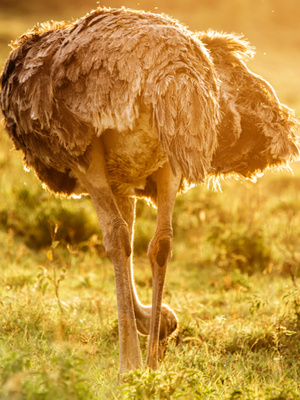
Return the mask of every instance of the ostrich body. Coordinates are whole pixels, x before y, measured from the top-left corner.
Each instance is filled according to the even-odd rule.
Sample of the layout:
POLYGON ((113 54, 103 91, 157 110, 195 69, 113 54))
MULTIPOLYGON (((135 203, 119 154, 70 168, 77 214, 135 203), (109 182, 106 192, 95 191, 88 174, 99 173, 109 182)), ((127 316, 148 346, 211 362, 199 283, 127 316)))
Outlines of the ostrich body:
POLYGON ((137 332, 150 335, 146 365, 154 369, 158 367, 159 343, 169 336, 178 326, 177 317, 170 307, 162 303, 164 281, 172 243, 172 213, 177 193, 194 183, 199 183, 210 177, 217 178, 225 174, 238 174, 252 179, 266 168, 287 163, 299 155, 295 140, 297 123, 289 109, 280 104, 272 88, 266 81, 249 71, 245 64, 253 52, 247 42, 235 36, 215 33, 193 33, 169 17, 132 10, 99 8, 72 24, 58 23, 46 24, 25 34, 17 41, 4 69, 1 79, 2 90, 0 99, 7 130, 17 149, 23 150, 26 165, 33 168, 40 180, 56 193, 71 195, 89 194, 95 207, 103 233, 103 243, 114 266, 116 283, 119 327, 120 371, 125 372, 142 366, 142 361, 137 332), (157 230, 147 249, 153 276, 153 291, 152 306, 143 306, 139 300, 134 285, 132 267, 132 248, 136 197, 149 198, 157 207, 157 230))

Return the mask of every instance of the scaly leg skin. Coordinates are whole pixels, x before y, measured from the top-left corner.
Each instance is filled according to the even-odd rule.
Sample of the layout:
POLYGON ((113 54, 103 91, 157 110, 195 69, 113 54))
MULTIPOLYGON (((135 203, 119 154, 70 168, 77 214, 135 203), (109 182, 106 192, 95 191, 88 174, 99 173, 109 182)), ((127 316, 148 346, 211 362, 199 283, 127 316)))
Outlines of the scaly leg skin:
MULTIPOLYGON (((132 252, 128 261, 131 278, 130 282, 137 327, 140 334, 149 335, 150 331, 150 323, 152 311, 152 306, 144 305, 141 303, 137 294, 134 282, 132 259, 132 252)), ((173 310, 167 304, 161 304, 161 317, 159 337, 160 345, 160 351, 161 355, 159 358, 163 358, 167 342, 165 339, 173 333, 178 328, 178 320, 173 310)), ((133 248, 134 227, 135 217, 135 211, 136 199, 131 197, 116 197, 117 204, 122 216, 127 223, 131 239, 131 248, 133 248)))
MULTIPOLYGON (((174 176, 174 175, 168 162, 162 168, 157 171, 156 177, 158 201, 157 226, 155 234, 149 245, 148 251, 148 255, 152 269, 153 281, 152 310, 150 329, 150 335, 146 362, 146 366, 154 370, 158 368, 158 360, 160 352, 159 347, 159 342, 161 330, 161 318, 163 290, 167 264, 171 255, 172 239, 172 217, 175 200, 181 179, 181 175, 174 176)), ((163 313, 167 310, 163 309, 163 313)))
POLYGON ((84 173, 78 170, 73 170, 73 172, 80 182, 90 195, 95 207, 103 234, 103 243, 110 258, 114 266, 118 309, 120 373, 125 373, 131 370, 137 369, 142 366, 142 360, 135 317, 131 282, 130 259, 132 250, 130 233, 126 222, 122 216, 119 210, 108 182, 105 157, 101 138, 95 138, 92 144, 90 168, 84 173))

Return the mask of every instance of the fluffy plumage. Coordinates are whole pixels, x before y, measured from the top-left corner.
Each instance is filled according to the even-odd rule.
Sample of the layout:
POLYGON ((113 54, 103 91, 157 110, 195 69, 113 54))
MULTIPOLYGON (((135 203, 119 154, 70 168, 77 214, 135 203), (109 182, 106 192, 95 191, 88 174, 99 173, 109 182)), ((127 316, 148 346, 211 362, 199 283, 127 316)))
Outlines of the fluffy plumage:
POLYGON ((177 329, 178 321, 174 311, 162 303, 164 280, 172 245, 172 213, 177 193, 187 184, 200 182, 208 178, 234 173, 253 178, 268 167, 286 163, 298 155, 295 137, 297 122, 290 111, 279 102, 271 86, 264 80, 248 70, 245 63, 251 52, 248 43, 232 35, 212 33, 193 33, 167 17, 128 10, 109 10, 99 8, 73 24, 50 24, 21 37, 7 61, 1 80, 2 90, 0 100, 8 132, 16 147, 23 151, 27 166, 33 167, 42 181, 55 192, 68 194, 88 192, 95 206, 103 234, 103 244, 114 265, 118 308, 120 372, 142 367, 142 359, 137 332, 149 335, 149 341, 146 366, 154 369, 158 368, 159 345, 177 329), (147 250, 153 277, 152 307, 145 306, 139 301, 133 281, 132 252, 135 201, 132 196, 148 197, 157 203, 157 228, 147 250))
POLYGON ((237 173, 254 180, 258 176, 268 167, 275 167, 294 159, 298 154, 298 150, 295 144, 296 134, 299 123, 294 117, 292 111, 280 103, 271 85, 261 77, 251 72, 245 64, 249 58, 254 57, 254 52, 247 41, 232 35, 221 34, 215 32, 199 33, 199 38, 207 47, 210 51, 216 71, 221 81, 220 90, 220 104, 222 115, 218 128, 218 147, 214 154, 211 165, 213 174, 237 173))
POLYGON ((175 21, 165 16, 123 9, 98 9, 72 24, 48 23, 24 35, 17 41, 4 69, 1 79, 2 90, 0 100, 8 132, 16 147, 24 152, 26 165, 34 168, 41 180, 53 191, 70 195, 82 191, 70 171, 74 165, 85 171, 89 164, 89 147, 94 135, 105 136, 108 168, 113 189, 128 194, 155 197, 155 188, 151 176, 168 158, 174 171, 180 171, 187 183, 198 183, 207 177, 230 173, 237 173, 252 178, 269 166, 285 163, 299 154, 295 142, 295 134, 297 123, 290 110, 280 104, 271 86, 265 81, 248 70, 245 63, 252 54, 252 50, 247 42, 235 36, 216 33, 193 33, 175 21))

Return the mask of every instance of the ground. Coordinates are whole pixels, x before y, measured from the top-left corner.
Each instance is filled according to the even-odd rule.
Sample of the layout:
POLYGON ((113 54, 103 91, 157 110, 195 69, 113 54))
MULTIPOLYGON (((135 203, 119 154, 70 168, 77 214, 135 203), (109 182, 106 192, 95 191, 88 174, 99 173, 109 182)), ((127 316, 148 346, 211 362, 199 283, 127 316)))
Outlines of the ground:
MULTIPOLYGON (((10 150, 12 146, 1 126, 0 136, 0 399, 189 399, 226 399, 287 400, 300 398, 300 295, 299 291, 300 165, 293 165, 294 175, 287 171, 277 174, 268 173, 255 184, 245 181, 223 181, 221 193, 203 185, 177 198, 174 216, 174 233, 173 256, 168 268, 164 299, 179 316, 180 330, 169 344, 165 358, 158 372, 137 371, 120 380, 118 376, 118 346, 117 313, 113 268, 105 254, 96 216, 89 199, 59 199, 43 189, 34 174, 23 171, 21 154, 10 150)), ((188 1, 183 8, 169 6, 167 1, 161 2, 159 11, 166 11, 195 27, 200 26, 244 32, 258 48, 257 56, 251 67, 269 80, 275 86, 281 101, 300 112, 299 78, 296 67, 299 63, 296 28, 292 32, 293 19, 285 21, 287 4, 232 0, 216 7, 217 1, 201 2, 201 12, 188 1), (232 7, 233 19, 222 22, 225 7, 232 7), (249 15, 249 3, 259 8, 249 15)), ((151 272, 146 255, 148 243, 154 233, 156 210, 139 200, 137 210, 135 250, 135 276, 138 292, 143 302, 151 303, 151 272)), ((56 16, 42 10, 43 15, 22 17, 6 8, 1 15, 1 65, 7 56, 7 42, 38 20, 82 15, 64 11, 56 16)), ((145 360, 147 337, 141 337, 142 352, 145 360)), ((138 4, 126 2, 135 9, 138 4)))

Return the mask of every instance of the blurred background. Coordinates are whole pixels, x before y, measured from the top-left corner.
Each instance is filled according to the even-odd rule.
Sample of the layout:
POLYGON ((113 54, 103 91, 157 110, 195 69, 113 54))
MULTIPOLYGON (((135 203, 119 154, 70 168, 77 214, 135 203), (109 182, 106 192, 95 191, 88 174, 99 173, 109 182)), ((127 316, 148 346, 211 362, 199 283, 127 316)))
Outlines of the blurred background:
MULTIPOLYGON (((225 256, 215 252, 215 247, 223 244, 227 248, 228 264, 237 265, 229 252, 243 254, 245 267, 256 251, 261 252, 257 262, 262 264, 259 269, 265 269, 264 247, 269 248, 273 233, 282 221, 282 207, 288 224, 292 214, 298 217, 297 206, 300 183, 300 167, 294 167, 295 177, 288 173, 276 175, 269 174, 255 186, 245 182, 233 182, 222 184, 224 194, 215 193, 203 186, 177 201, 174 217, 174 226, 179 241, 197 253, 196 259, 202 264, 215 263, 216 258, 225 256), (261 226, 262 219, 269 214, 273 216, 269 227, 261 226), (237 235, 235 250, 229 249, 233 242, 232 235, 237 235), (263 245, 260 249, 253 249, 257 241, 263 245), (198 251, 200 247, 206 249, 207 254, 198 251), (280 209, 279 214, 274 213, 274 209, 280 209), (238 225, 233 227, 234 219, 238 225)), ((299 26, 300 4, 299 0, 147 0, 103 0, 99 4, 106 7, 127 7, 160 13, 166 13, 182 22, 192 30, 220 30, 244 35, 256 49, 256 56, 249 63, 249 67, 269 81, 277 91, 280 101, 296 111, 296 116, 300 116, 300 30, 299 26)), ((12 145, 0 125, 0 227, 22 238, 26 244, 36 249, 51 245, 50 225, 60 224, 59 239, 75 244, 89 239, 100 230, 89 200, 83 199, 77 202, 57 199, 51 194, 44 191, 32 172, 28 174, 23 169, 21 155, 16 152, 10 152, 12 145)), ((0 70, 3 66, 10 50, 9 43, 23 33, 38 23, 49 20, 76 20, 98 6, 94 0, 0 0, 0 70)), ((155 228, 155 213, 139 201, 138 214, 135 254, 146 254, 147 246, 155 228)), ((272 263, 283 265, 283 257, 276 261, 273 256, 272 263)), ((295 247, 298 229, 294 229, 295 247)), ((177 254, 185 254, 184 247, 177 254)))
MULTIPOLYGON (((199 399, 233 399, 286 400, 299 399, 300 341, 300 164, 292 164, 293 172, 267 173, 255 184, 243 180, 222 182, 222 194, 202 184, 177 199, 173 217, 173 255, 167 272, 164 299, 178 313, 181 329, 175 344, 170 345, 165 364, 167 373, 174 365, 176 374, 155 375, 155 385, 146 373, 127 382, 127 398, 151 398, 154 388, 163 390, 163 399, 168 392, 172 398, 199 399), (138 390, 146 392, 137 397, 138 390)), ((24 172, 21 153, 12 150, 12 145, 0 121, 0 399, 46 399, 77 400, 126 398, 115 386, 118 372, 116 302, 113 269, 106 255, 96 214, 89 198, 75 199, 62 199, 43 189, 33 172, 24 172)), ((295 110, 296 116, 300 117, 300 0, 102 0, 99 5, 109 7, 127 7, 168 14, 194 30, 219 30, 243 34, 256 49, 256 56, 249 63, 249 68, 269 81, 275 89, 281 102, 295 110)), ((0 0, 0 71, 10 51, 9 43, 39 22, 50 20, 75 20, 98 6, 95 0, 0 0)), ((152 275, 147 256, 147 247, 156 229, 156 210, 138 200, 134 247, 135 282, 142 301, 149 304, 152 296, 152 275)), ((142 352, 146 352, 146 337, 141 339, 142 352)))

